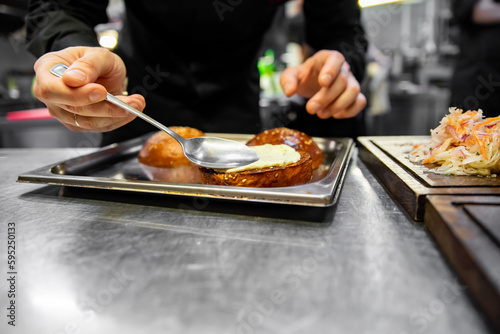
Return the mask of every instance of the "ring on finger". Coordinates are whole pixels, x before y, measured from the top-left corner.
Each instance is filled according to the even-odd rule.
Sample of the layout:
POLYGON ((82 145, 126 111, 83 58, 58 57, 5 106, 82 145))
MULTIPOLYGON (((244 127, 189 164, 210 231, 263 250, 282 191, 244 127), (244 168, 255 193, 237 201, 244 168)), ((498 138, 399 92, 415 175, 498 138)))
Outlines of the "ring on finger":
POLYGON ((75 126, 80 127, 81 127, 77 120, 77 115, 78 114, 74 113, 74 120, 75 126))

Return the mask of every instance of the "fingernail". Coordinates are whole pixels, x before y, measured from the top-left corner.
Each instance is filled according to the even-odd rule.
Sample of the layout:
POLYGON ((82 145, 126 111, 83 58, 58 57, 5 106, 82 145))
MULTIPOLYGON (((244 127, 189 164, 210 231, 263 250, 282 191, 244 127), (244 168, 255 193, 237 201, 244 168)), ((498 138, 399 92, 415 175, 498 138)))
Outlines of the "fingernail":
POLYGON ((332 76, 329 74, 324 74, 321 78, 321 79, 323 83, 323 84, 327 86, 331 84, 333 80, 332 76))
POLYGON ((104 100, 104 98, 101 93, 101 92, 97 90, 93 90, 89 95, 89 100, 92 102, 97 102, 103 100, 104 100))
POLYGON ((83 71, 74 69, 75 70, 71 70, 67 71, 68 74, 79 80, 84 81, 88 78, 87 77, 85 73, 83 71))
POLYGON ((317 112, 320 108, 320 107, 319 103, 318 103, 314 101, 309 104, 309 109, 308 107, 309 112, 313 113, 313 114, 317 112))

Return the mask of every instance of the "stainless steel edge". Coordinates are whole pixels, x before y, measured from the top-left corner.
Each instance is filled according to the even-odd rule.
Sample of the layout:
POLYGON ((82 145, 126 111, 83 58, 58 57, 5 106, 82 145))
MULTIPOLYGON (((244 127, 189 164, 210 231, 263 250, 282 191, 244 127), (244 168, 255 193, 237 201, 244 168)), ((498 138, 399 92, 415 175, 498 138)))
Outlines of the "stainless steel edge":
MULTIPOLYGON (((92 162, 101 157, 105 157, 111 154, 132 154, 140 149, 145 137, 104 148, 89 154, 39 168, 18 176, 18 182, 37 183, 64 186, 93 188, 123 191, 140 192, 212 198, 227 200, 245 200, 254 202, 325 207, 335 204, 347 167, 351 158, 354 145, 353 140, 348 138, 313 138, 320 144, 330 144, 334 142, 335 146, 340 145, 335 159, 331 164, 328 174, 321 180, 304 185, 276 188, 261 188, 217 186, 198 184, 176 183, 136 180, 114 179, 102 177, 59 174, 53 172, 58 170, 63 172, 68 167, 78 167, 79 164, 92 162)), ((218 134, 214 135, 224 138, 245 142, 252 137, 251 135, 231 134, 218 134)))

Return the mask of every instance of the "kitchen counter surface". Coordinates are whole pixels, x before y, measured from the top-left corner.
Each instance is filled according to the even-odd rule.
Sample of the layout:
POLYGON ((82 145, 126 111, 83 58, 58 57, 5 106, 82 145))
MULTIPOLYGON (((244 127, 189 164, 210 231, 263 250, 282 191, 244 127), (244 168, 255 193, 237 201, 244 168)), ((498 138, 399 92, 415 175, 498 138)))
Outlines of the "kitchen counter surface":
POLYGON ((184 333, 224 334, 235 333, 385 333, 403 334, 420 333, 493 333, 484 317, 452 270, 423 224, 412 221, 391 198, 355 154, 348 171, 337 205, 325 214, 322 222, 286 218, 287 207, 275 207, 236 205, 206 200, 89 190, 32 184, 16 183, 18 174, 90 151, 89 149, 0 149, 1 210, 0 239, 0 304, 3 310, 0 325, 1 333, 184 333), (15 275, 7 266, 8 240, 15 240, 15 275), (5 309, 13 302, 15 306, 15 327, 8 324, 10 311, 5 309))

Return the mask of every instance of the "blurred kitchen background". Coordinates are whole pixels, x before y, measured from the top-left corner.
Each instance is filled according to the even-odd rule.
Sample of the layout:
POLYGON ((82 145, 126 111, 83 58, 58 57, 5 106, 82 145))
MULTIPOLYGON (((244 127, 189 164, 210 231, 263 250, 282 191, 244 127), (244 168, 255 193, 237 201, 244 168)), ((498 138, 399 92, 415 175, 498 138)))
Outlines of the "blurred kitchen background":
MULTIPOLYGON (((377 5, 381 0, 360 0, 363 20, 370 44, 368 56, 367 77, 363 84, 363 89, 370 103, 360 120, 365 135, 427 135, 447 111, 449 94, 449 83, 455 58, 458 52, 457 41, 457 29, 453 21, 450 9, 450 0, 403 0, 377 5)), ((26 51, 24 45, 25 32, 23 19, 26 14, 28 0, 0 0, 0 147, 85 147, 98 146, 99 134, 83 134, 71 132, 48 116, 43 104, 34 98, 31 89, 34 77, 33 66, 35 58, 26 51)), ((298 64, 303 56, 299 31, 301 22, 301 0, 287 2, 277 17, 272 30, 265 40, 258 65, 261 75, 261 112, 264 128, 285 126, 296 117, 297 111, 304 101, 298 98, 285 99, 276 80, 285 66, 298 64)), ((123 4, 121 0, 111 0, 108 10, 109 23, 96 27, 101 45, 113 49, 120 35, 123 4)))

